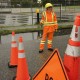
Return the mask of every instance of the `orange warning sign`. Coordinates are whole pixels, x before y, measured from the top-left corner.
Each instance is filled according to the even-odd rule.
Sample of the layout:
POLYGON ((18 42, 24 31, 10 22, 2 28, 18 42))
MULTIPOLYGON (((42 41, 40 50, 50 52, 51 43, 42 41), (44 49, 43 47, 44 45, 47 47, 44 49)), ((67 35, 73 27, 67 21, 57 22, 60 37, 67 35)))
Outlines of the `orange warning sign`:
POLYGON ((36 74, 33 78, 32 80, 69 80, 66 74, 63 64, 58 51, 56 48, 54 51, 45 63, 42 67, 36 74))

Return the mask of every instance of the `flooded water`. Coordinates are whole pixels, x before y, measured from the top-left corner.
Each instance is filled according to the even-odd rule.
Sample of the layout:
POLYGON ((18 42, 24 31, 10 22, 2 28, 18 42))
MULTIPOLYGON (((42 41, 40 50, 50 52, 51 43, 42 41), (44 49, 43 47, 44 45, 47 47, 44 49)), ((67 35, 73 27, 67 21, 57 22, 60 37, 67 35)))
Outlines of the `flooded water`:
MULTIPOLYGON (((0 14, 0 26, 15 26, 12 28, 11 29, 15 29, 15 28, 18 28, 21 29, 25 27, 20 27, 21 25, 31 25, 36 23, 36 18, 35 18, 32 20, 32 17, 31 14, 18 14, 18 13, 14 13, 14 14, 13 13, 10 13, 10 14, 0 14), (19 27, 16 27, 19 26, 19 27), (33 21, 33 22, 32 21, 33 21)), ((16 34, 15 37, 18 42, 18 38, 19 38, 19 36, 22 36, 24 40, 24 41, 27 41, 27 40, 34 40, 37 39, 37 35, 39 34, 37 32, 33 32, 33 33, 20 33, 20 34, 16 34)), ((11 42, 11 34, 8 35, 3 35, 1 36, 1 43, 8 43, 11 42)), ((28 28, 30 27, 31 29, 33 26, 28 26, 28 28)), ((34 15, 33 17, 37 17, 34 15)), ((10 29, 10 28, 9 28, 10 29)))
MULTIPOLYGON (((33 40, 37 39, 38 33, 36 32, 32 32, 34 33, 25 33, 15 34, 15 38, 17 42, 18 41, 20 36, 22 36, 23 37, 23 41, 26 41, 33 40)), ((11 43, 12 37, 12 35, 11 34, 7 35, 1 36, 1 42, 2 44, 7 43, 11 43)))

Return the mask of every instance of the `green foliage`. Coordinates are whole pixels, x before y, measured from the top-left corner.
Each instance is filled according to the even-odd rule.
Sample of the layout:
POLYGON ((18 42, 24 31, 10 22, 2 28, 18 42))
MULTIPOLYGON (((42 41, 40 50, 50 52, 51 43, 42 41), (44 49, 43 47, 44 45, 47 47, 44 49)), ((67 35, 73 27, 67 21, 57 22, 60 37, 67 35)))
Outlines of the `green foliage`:
MULTIPOLYGON (((11 0, 11 5, 13 5, 15 7, 19 7, 19 6, 16 5, 19 4, 21 5, 21 7, 31 7, 31 6, 35 7, 39 6, 39 4, 36 2, 39 0, 11 0)), ((74 5, 78 5, 76 4, 80 5, 80 0, 41 0, 42 2, 40 5, 41 5, 46 6, 44 5, 48 2, 51 2, 53 4, 62 4, 63 6, 68 5, 68 6, 71 5, 69 6, 74 5)))

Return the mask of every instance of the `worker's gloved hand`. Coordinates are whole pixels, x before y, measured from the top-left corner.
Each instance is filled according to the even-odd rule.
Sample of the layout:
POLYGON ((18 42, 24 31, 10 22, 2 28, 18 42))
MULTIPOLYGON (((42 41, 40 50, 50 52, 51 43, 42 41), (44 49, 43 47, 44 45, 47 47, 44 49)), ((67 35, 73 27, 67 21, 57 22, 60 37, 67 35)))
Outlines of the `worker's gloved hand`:
POLYGON ((55 29, 56 32, 59 30, 55 29))
POLYGON ((44 23, 44 21, 40 21, 40 25, 43 25, 44 23))

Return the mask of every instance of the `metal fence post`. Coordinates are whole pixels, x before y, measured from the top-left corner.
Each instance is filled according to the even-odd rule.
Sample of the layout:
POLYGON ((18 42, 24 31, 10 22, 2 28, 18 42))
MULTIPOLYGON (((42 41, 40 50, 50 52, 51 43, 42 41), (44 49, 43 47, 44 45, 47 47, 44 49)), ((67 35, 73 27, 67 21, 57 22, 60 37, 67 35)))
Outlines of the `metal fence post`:
POLYGON ((62 4, 60 4, 60 20, 61 22, 62 12, 62 4))
POLYGON ((1 43, 1 33, 0 35, 0 45, 1 43))

